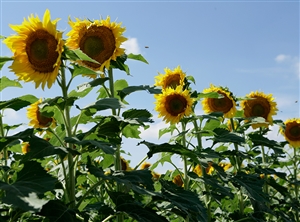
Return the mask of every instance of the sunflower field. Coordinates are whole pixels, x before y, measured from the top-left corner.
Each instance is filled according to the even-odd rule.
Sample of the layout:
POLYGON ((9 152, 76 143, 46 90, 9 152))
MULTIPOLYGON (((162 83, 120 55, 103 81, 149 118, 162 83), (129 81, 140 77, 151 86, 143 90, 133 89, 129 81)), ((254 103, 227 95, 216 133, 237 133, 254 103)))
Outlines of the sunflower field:
POLYGON ((131 86, 123 79, 116 79, 113 71, 118 70, 130 74, 126 60, 133 60, 148 63, 141 54, 126 54, 121 45, 128 39, 123 36, 125 29, 121 23, 111 22, 109 17, 98 20, 69 20, 71 31, 65 34, 57 29, 59 19, 51 20, 50 13, 47 9, 42 19, 32 14, 19 25, 9 25, 15 33, 10 36, 1 36, 1 41, 12 51, 12 57, 0 57, 0 69, 8 63, 10 72, 17 76, 17 81, 2 75, 0 91, 4 92, 7 87, 22 87, 22 83, 33 82, 35 87, 50 91, 54 83, 61 89, 60 95, 53 98, 41 98, 28 94, 0 102, 1 113, 0 120, 0 149, 1 153, 0 168, 0 221, 87 222, 105 221, 178 222, 183 221, 192 222, 228 222, 300 221, 299 189, 300 185, 300 118, 296 117, 285 120, 272 119, 279 112, 273 95, 255 90, 246 95, 236 96, 227 87, 211 85, 200 91, 193 88, 196 81, 178 66, 172 69, 166 68, 150 84, 131 86), (171 135, 169 142, 158 144, 140 139, 140 132, 151 127, 153 114, 146 109, 126 109, 126 97, 143 90, 156 99, 153 108, 165 123, 166 127, 159 130, 158 136, 171 135), (125 139, 139 139, 137 146, 146 146, 148 150, 147 156, 134 167, 122 156, 125 139), (15 134, 9 133, 21 125, 10 125, 2 121, 5 109, 27 110, 28 127, 15 134), (80 108, 75 102, 85 99, 93 89, 98 90, 92 104, 80 108), (268 137, 274 125, 278 126, 281 140, 273 140, 268 137), (70 83, 76 78, 82 78, 84 83, 73 89, 70 83), (166 163, 173 167, 162 174, 157 167, 166 163), (146 161, 157 154, 158 158, 152 165, 146 161), (174 164, 174 158, 181 158, 183 167, 174 164), (206 114, 200 115, 195 112, 200 107, 206 114), (89 126, 89 131, 80 130, 81 125, 89 126), (73 110, 79 111, 78 115, 72 115, 73 110))

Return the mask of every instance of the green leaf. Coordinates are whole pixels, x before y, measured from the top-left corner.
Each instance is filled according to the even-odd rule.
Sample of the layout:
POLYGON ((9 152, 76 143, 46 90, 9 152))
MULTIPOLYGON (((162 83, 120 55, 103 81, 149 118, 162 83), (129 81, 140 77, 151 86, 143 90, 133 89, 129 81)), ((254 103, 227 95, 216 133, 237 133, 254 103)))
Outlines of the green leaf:
POLYGON ((0 35, 0 39, 5 39, 7 37, 0 35))
POLYGON ((96 76, 100 74, 96 72, 95 71, 83 66, 81 66, 77 64, 70 64, 75 68, 71 69, 72 76, 74 77, 80 75, 94 75, 96 76))
POLYGON ((2 199, 3 203, 14 205, 12 206, 18 207, 25 211, 33 211, 38 212, 41 208, 47 201, 43 201, 40 197, 42 195, 47 191, 51 191, 55 188, 55 184, 58 181, 50 175, 43 169, 39 163, 32 161, 24 162, 24 166, 21 171, 17 173, 17 179, 15 183, 11 184, 7 184, 3 182, 0 182, 0 189, 5 190, 6 194, 2 199))
POLYGON ((140 54, 136 54, 138 55, 134 54, 131 53, 127 55, 127 58, 140 61, 145 63, 148 64, 149 64, 145 58, 140 54))
POLYGON ((26 95, 6 101, 0 101, 0 110, 5 109, 11 108, 12 109, 16 111, 17 111, 29 105, 30 105, 38 100, 35 96, 31 95, 26 95))
POLYGON ((116 210, 122 212, 124 212, 137 221, 142 222, 154 222, 152 221, 159 222, 167 222, 168 220, 162 216, 157 214, 156 211, 146 206, 144 206, 133 198, 131 195, 119 192, 108 192, 109 195, 112 200, 116 206, 116 210))
POLYGON ((159 144, 159 145, 145 141, 141 141, 143 142, 138 143, 138 145, 142 144, 146 145, 149 149, 150 150, 147 154, 150 159, 155 153, 168 152, 175 154, 183 155, 192 159, 197 163, 199 162, 196 152, 188 149, 183 146, 180 144, 171 144, 167 143, 159 144))
POLYGON ((138 125, 126 125, 122 130, 123 137, 124 135, 127 138, 133 138, 140 139, 140 136, 139 136, 141 132, 140 133, 139 128, 140 126, 138 125))
POLYGON ((74 61, 79 60, 88 61, 93 63, 100 64, 100 63, 95 60, 91 58, 79 49, 77 49, 71 50, 69 49, 65 51, 66 54, 68 58, 72 59, 74 61))
POLYGON ((116 148, 109 143, 95 140, 84 140, 80 141, 78 138, 74 137, 67 137, 66 139, 65 137, 65 142, 79 145, 84 146, 89 146, 90 149, 95 149, 95 147, 96 147, 103 150, 106 154, 114 154, 116 149, 116 148))
POLYGON ((238 172, 236 176, 232 178, 232 182, 241 186, 243 191, 252 199, 258 202, 264 203, 268 202, 266 195, 263 191, 262 188, 264 184, 264 180, 261 179, 255 175, 247 174, 242 172, 238 172))
POLYGON ((75 155, 76 154, 80 154, 76 151, 68 148, 62 147, 56 147, 44 139, 43 139, 39 137, 33 136, 28 140, 29 139, 25 139, 23 140, 29 142, 30 146, 30 148, 29 146, 30 151, 26 153, 26 154, 22 160, 22 162, 25 162, 32 159, 43 159, 44 157, 51 156, 56 154, 62 156, 60 157, 64 157, 70 152, 75 155))
POLYGON ((182 188, 174 184, 173 182, 160 179, 160 182, 162 186, 162 190, 161 191, 163 198, 171 203, 178 208, 178 210, 182 212, 188 216, 191 220, 192 221, 203 221, 203 222, 207 221, 207 215, 206 210, 202 202, 198 199, 198 194, 193 192, 189 190, 185 190, 182 188))
POLYGON ((240 144, 245 143, 245 139, 236 134, 231 132, 226 129, 221 128, 217 128, 212 131, 216 134, 215 135, 212 139, 214 142, 214 144, 221 142, 222 143, 233 143, 240 144))
POLYGON ((131 109, 122 113, 123 118, 126 119, 135 120, 139 122, 139 123, 148 122, 152 123, 154 121, 151 119, 152 115, 148 110, 144 109, 131 109))
POLYGON ((254 146, 265 146, 270 148, 273 149, 276 154, 284 154, 283 150, 283 146, 278 142, 273 140, 271 140, 265 137, 264 136, 257 133, 252 133, 248 134, 250 141, 252 141, 253 145, 254 146))
POLYGON ((11 136, 3 137, 0 139, 0 151, 5 147, 11 143, 15 142, 13 141, 25 140, 32 135, 33 135, 33 133, 34 129, 27 129, 23 131, 18 133, 11 136))
POLYGON ((18 80, 11 80, 6 77, 7 76, 2 76, 4 77, 0 78, 0 92, 6 88, 9 87, 17 87, 22 88, 22 86, 19 82, 18 80))
POLYGON ((0 57, 0 71, 4 65, 7 61, 11 61, 14 59, 10 57, 0 57))
POLYGON ((217 98, 217 99, 225 97, 223 95, 216 92, 210 92, 208 93, 198 93, 198 99, 207 98, 217 98))
POLYGON ((161 89, 155 86, 143 85, 139 85, 141 86, 130 86, 118 91, 118 94, 122 100, 128 95, 134 92, 139 91, 146 91, 150 93, 151 94, 157 94, 161 93, 161 89))
POLYGON ((46 217, 48 220, 49 218, 49 222, 57 222, 61 221, 70 222, 78 222, 78 220, 76 218, 76 212, 66 206, 66 204, 58 200, 51 200, 46 204, 44 205, 40 213, 39 214, 46 217))
POLYGON ((115 61, 113 60, 110 61, 110 67, 113 68, 119 69, 126 72, 127 75, 130 75, 129 67, 125 64, 125 62, 127 59, 127 55, 125 54, 122 55, 117 57, 115 61))
POLYGON ((104 98, 99 100, 93 104, 88 106, 83 109, 84 110, 94 109, 98 111, 109 109, 119 109, 123 107, 124 106, 118 99, 114 98, 104 98))

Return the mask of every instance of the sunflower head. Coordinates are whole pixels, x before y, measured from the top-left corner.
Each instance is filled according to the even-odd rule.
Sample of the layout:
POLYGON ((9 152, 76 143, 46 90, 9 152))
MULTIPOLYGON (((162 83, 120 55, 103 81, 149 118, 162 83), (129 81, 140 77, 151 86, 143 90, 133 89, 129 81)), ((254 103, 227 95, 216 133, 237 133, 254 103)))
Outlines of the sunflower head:
POLYGON ((129 164, 128 161, 126 161, 122 156, 121 159, 121 169, 124 171, 131 171, 132 169, 129 164))
POLYGON ((181 69, 179 65, 178 67, 177 67, 173 70, 166 68, 164 69, 165 73, 163 74, 159 73, 159 75, 155 77, 155 86, 161 86, 163 90, 169 87, 173 88, 174 89, 178 86, 180 85, 183 86, 186 75, 181 69))
POLYGON ((149 169, 149 168, 151 165, 151 163, 147 162, 143 162, 140 168, 141 169, 149 169))
POLYGON ((285 121, 285 128, 283 128, 281 127, 280 131, 285 138, 293 148, 300 148, 300 118, 292 118, 294 119, 289 119, 285 121))
POLYGON ((212 84, 211 83, 210 88, 208 88, 203 90, 203 93, 217 92, 217 93, 222 95, 224 97, 222 98, 205 98, 202 100, 202 104, 204 112, 207 113, 217 112, 221 112, 223 113, 225 118, 231 118, 235 116, 236 110, 236 103, 234 98, 231 93, 227 88, 217 87, 212 84))
POLYGON ((180 174, 178 174, 173 178, 172 182, 178 186, 181 187, 185 186, 184 185, 184 183, 180 174))
POLYGON ((271 126, 273 123, 273 115, 276 115, 278 109, 277 108, 277 104, 278 103, 274 102, 274 99, 271 93, 267 95, 262 92, 261 92, 255 91, 257 92, 252 92, 245 97, 250 98, 241 102, 241 106, 244 112, 244 117, 248 118, 257 117, 263 117, 267 123, 256 123, 252 124, 253 129, 260 127, 266 127, 270 124, 271 126))
POLYGON ((22 153, 25 154, 29 152, 30 150, 30 144, 27 142, 23 142, 22 145, 22 153))
POLYGON ((159 113, 158 115, 159 117, 163 117, 163 118, 167 123, 169 122, 172 124, 178 123, 184 116, 188 116, 192 114, 192 106, 194 101, 190 96, 190 94, 188 90, 182 90, 182 86, 177 86, 175 89, 171 88, 167 88, 163 90, 161 94, 156 94, 155 96, 156 100, 155 105, 156 103, 155 110, 159 113))
POLYGON ((123 55, 126 50, 120 47, 123 42, 127 40, 123 35, 125 28, 121 27, 121 23, 111 22, 109 16, 104 20, 97 20, 91 21, 86 19, 80 20, 76 18, 75 22, 69 19, 69 23, 72 29, 71 31, 66 34, 68 37, 66 44, 70 49, 78 49, 78 48, 91 58, 97 61, 99 63, 95 63, 87 61, 78 62, 85 66, 95 71, 99 70, 103 72, 104 68, 109 69, 111 59, 115 61, 117 57, 123 55))
POLYGON ((27 108, 27 117, 30 119, 29 126, 31 126, 35 128, 42 128, 55 127, 56 125, 54 118, 50 117, 43 116, 40 111, 39 104, 43 103, 42 102, 42 99, 41 99, 36 102, 32 104, 31 104, 29 108, 27 108))
POLYGON ((47 9, 44 14, 43 21, 40 20, 38 16, 34 17, 34 15, 29 16, 27 21, 25 18, 21 25, 9 25, 17 34, 8 37, 3 41, 14 54, 13 57, 14 59, 12 64, 9 68, 17 75, 19 79, 27 82, 34 81, 37 89, 41 84, 43 90, 46 84, 50 88, 55 81, 58 74, 61 62, 61 56, 63 49, 64 42, 62 38, 62 32, 57 31, 56 27, 58 19, 51 21, 50 18, 50 13, 47 9))

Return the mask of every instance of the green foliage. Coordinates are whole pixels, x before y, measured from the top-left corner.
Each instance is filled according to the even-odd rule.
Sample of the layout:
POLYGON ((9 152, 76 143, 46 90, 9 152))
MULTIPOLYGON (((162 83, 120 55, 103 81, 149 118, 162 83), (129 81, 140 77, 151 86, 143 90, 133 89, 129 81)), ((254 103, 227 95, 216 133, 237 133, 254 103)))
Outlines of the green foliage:
MULTIPOLYGON (((300 221, 299 188, 299 170, 300 160, 299 149, 289 149, 287 141, 274 140, 270 138, 271 127, 252 128, 253 123, 266 124, 266 120, 262 117, 244 118, 244 110, 238 110, 234 117, 228 120, 233 124, 229 126, 223 112, 216 112, 182 117, 179 123, 169 125, 157 130, 158 137, 170 138, 168 142, 161 143, 149 142, 142 138, 142 132, 152 127, 153 119, 152 109, 127 108, 128 102, 124 99, 134 93, 142 93, 146 92, 152 96, 163 92, 160 87, 148 85, 131 86, 125 79, 114 80, 114 71, 120 71, 130 75, 127 58, 149 64, 142 55, 126 54, 111 59, 110 68, 96 71, 84 66, 78 60, 100 64, 85 54, 79 49, 72 50, 65 46, 61 57, 62 63, 56 81, 63 94, 44 99, 30 114, 31 121, 41 123, 42 128, 29 128, 20 123, 9 124, 3 122, 4 118, 0 114, 0 221, 30 221, 57 222, 62 221, 79 222, 109 221, 176 222, 187 221, 191 222, 236 221, 300 221), (137 145, 145 145, 148 150, 145 157, 134 168, 123 158, 123 154, 135 156, 136 152, 129 154, 124 148, 128 139, 138 140, 137 145), (74 78, 84 78, 80 85, 71 89, 74 78), (158 172, 160 165, 166 168, 165 172, 158 172), (78 107, 81 102, 90 104, 84 107, 78 107), (96 78, 86 82, 86 76, 96 78), (152 165, 143 162, 151 158, 152 165), (92 97, 92 101, 87 101, 87 96, 92 97)), ((39 99, 33 95, 25 94, 19 97, 0 102, 0 110, 12 109, 16 111, 27 108, 39 99)), ((190 90, 190 95, 195 101, 191 109, 196 110, 202 99, 223 99, 224 95, 216 92, 204 93, 192 90, 191 83, 195 83, 194 76, 187 76, 184 82, 184 89, 190 90)), ((20 82, 3 76, 0 80, 0 93, 10 87, 23 87, 20 82)), ((7 61, 13 61, 15 57, 0 57, 0 70, 7 61)), ((272 121, 283 129, 287 128, 282 120, 272 121)), ((237 101, 245 100, 240 96, 237 101)))

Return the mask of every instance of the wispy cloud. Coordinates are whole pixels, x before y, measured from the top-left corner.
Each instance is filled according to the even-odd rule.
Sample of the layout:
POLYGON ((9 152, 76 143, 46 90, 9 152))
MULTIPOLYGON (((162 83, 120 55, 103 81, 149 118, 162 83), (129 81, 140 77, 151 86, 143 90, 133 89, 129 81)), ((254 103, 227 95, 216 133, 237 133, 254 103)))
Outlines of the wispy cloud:
POLYGON ((137 38, 127 38, 129 39, 120 46, 124 48, 125 48, 127 54, 128 53, 139 54, 141 53, 137 38))
POLYGON ((297 56, 293 56, 284 54, 280 54, 276 56, 274 60, 279 64, 283 65, 283 66, 288 68, 300 78, 300 64, 299 57, 297 56))
POLYGON ((241 68, 237 68, 236 71, 241 73, 258 74, 265 74, 269 75, 272 74, 283 74, 287 75, 287 73, 290 77, 290 74, 295 75, 299 78, 300 78, 300 64, 299 57, 297 56, 288 55, 284 54, 278 54, 274 59, 275 63, 274 66, 268 67, 261 67, 250 69, 241 68))

